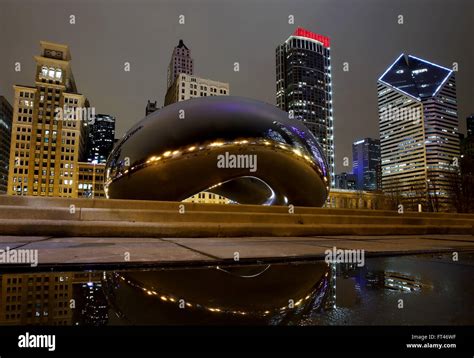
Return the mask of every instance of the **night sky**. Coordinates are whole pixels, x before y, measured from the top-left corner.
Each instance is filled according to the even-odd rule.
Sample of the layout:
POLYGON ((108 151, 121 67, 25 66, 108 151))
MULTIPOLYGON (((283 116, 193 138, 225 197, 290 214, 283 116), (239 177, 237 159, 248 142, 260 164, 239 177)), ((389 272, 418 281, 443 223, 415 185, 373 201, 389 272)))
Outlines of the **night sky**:
POLYGON ((353 141, 367 136, 378 138, 378 122, 376 80, 402 51, 451 68, 454 61, 460 65, 457 75, 460 128, 465 134, 465 117, 474 111, 474 0, 307 0, 303 1, 249 0, 113 1, 68 1, 0 0, 0 94, 12 100, 12 84, 34 85, 34 55, 39 55, 39 40, 68 44, 71 50, 73 71, 79 91, 87 97, 98 113, 107 113, 117 117, 117 136, 122 136, 128 128, 143 117, 147 100, 154 99, 162 105, 166 89, 167 68, 173 48, 181 38, 192 51, 196 75, 230 83, 231 95, 244 96, 275 104, 275 48, 299 26, 331 38, 331 47, 335 133, 336 172, 352 170, 342 166, 344 156, 352 158, 351 145, 353 141), (22 72, 14 72, 14 62, 22 62, 22 72), (131 62, 131 72, 124 72, 124 62, 131 62), (76 16, 76 25, 68 24, 71 13, 76 16), (185 15, 185 26, 178 23, 179 14, 185 15), (295 15, 295 24, 288 24, 288 15, 295 15), (398 25, 398 15, 404 15, 404 25, 398 25), (240 62, 240 72, 234 72, 234 62, 240 62), (342 71, 344 62, 349 62, 349 72, 342 71))

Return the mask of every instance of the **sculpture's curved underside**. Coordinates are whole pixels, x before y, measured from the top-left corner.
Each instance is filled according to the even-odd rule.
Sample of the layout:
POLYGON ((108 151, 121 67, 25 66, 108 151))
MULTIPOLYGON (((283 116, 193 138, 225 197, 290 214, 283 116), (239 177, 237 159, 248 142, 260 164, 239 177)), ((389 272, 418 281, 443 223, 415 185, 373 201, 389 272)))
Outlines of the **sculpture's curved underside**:
POLYGON ((198 98, 169 105, 148 116, 131 128, 114 149, 108 160, 106 168, 106 193, 109 198, 180 201, 202 191, 210 191, 242 204, 292 205, 305 206, 323 206, 329 191, 329 172, 322 150, 313 134, 298 120, 288 118, 288 114, 272 105, 240 97, 217 96, 198 98))

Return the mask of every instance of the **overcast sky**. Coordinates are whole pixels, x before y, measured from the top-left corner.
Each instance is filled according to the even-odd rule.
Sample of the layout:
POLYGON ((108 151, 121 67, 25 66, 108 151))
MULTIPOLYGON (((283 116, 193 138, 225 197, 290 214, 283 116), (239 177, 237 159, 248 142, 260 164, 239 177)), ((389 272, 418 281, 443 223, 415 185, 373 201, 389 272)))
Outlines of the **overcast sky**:
POLYGON ((72 55, 72 67, 79 91, 88 97, 97 112, 114 115, 117 119, 117 136, 122 136, 126 130, 143 117, 147 100, 154 99, 162 105, 165 93, 167 68, 173 48, 181 38, 192 51, 196 75, 230 83, 231 94, 253 98, 275 104, 275 48, 299 26, 330 37, 333 77, 336 172, 352 170, 342 166, 344 156, 352 158, 351 145, 354 140, 366 137, 378 137, 378 125, 376 80, 402 51, 449 67, 458 62, 457 87, 461 131, 465 133, 465 117, 474 111, 474 0, 290 0, 193 0, 155 1, 77 0, 73 1, 23 0, 0 0, 0 94, 12 101, 12 84, 34 85, 34 55, 39 55, 39 40, 69 44, 72 55), (22 72, 14 72, 14 62, 22 62, 22 72), (124 62, 131 62, 131 72, 123 71, 124 62), (233 62, 240 62, 240 72, 234 72, 233 62), (178 17, 185 14, 185 25, 178 24, 178 17), (295 25, 288 24, 288 15, 294 15, 295 25), (344 62, 349 62, 349 72, 342 71, 344 62), (75 15, 76 25, 69 24, 70 15, 75 15), (403 15, 403 24, 398 24, 399 15, 403 15))

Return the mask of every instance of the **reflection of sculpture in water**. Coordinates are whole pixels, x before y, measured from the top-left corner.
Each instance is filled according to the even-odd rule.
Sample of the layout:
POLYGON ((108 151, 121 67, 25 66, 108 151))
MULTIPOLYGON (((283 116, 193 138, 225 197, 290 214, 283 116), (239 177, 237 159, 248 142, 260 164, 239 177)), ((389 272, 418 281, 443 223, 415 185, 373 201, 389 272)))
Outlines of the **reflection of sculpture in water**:
POLYGON ((291 264, 255 266, 157 270, 153 271, 117 272, 108 274, 105 286, 109 302, 122 320, 131 324, 212 324, 239 323, 284 324, 320 306, 328 292, 329 282, 329 267, 324 261, 310 264, 291 264))
POLYGON ((329 173, 322 150, 313 134, 298 120, 288 118, 288 114, 271 105, 253 100, 238 97, 217 96, 194 99, 169 105, 151 114, 131 128, 114 149, 107 162, 105 190, 109 198, 180 201, 204 191, 223 196, 233 202, 247 204, 323 206, 329 192, 329 173), (232 165, 232 158, 242 159, 240 165, 232 165), (218 165, 218 158, 226 158, 225 165, 218 165), (252 159, 253 166, 244 166, 247 159, 252 159), (186 117, 180 120, 179 111, 184 111, 186 117))

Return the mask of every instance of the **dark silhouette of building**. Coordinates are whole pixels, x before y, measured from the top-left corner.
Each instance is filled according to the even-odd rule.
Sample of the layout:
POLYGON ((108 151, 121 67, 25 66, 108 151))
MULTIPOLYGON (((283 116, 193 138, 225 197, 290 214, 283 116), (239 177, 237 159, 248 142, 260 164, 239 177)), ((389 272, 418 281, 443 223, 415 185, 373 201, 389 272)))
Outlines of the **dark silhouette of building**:
POLYGON ((474 135, 474 114, 472 114, 466 118, 467 130, 467 137, 473 137, 474 135))
POLYGON ((148 116, 149 114, 154 112, 159 109, 157 106, 157 101, 151 102, 153 101, 148 100, 147 103, 145 111, 146 114, 144 115, 148 116))
POLYGON ((351 190, 355 190, 356 188, 356 177, 355 175, 350 173, 343 172, 335 175, 335 188, 340 189, 351 190))
POLYGON ((7 191, 9 162, 10 151, 11 133, 12 123, 13 109, 9 102, 2 96, 0 96, 0 193, 4 193, 7 191))
POLYGON ((466 118, 467 130, 467 135, 465 138, 464 136, 460 137, 461 143, 461 157, 466 159, 464 160, 474 161, 474 113, 466 118))

